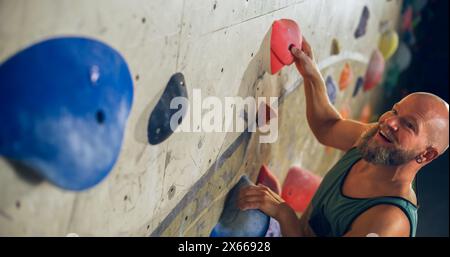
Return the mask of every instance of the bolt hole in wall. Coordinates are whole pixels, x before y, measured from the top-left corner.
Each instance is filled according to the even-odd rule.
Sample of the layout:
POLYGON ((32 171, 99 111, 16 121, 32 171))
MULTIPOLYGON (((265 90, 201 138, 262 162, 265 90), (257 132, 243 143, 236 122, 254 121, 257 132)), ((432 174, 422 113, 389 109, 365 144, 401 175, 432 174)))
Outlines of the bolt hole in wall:
POLYGON ((172 199, 175 194, 176 190, 176 189, 175 185, 173 185, 169 188, 168 195, 169 200, 172 199))
POLYGON ((98 110, 96 113, 96 119, 99 124, 103 124, 105 120, 105 114, 103 110, 98 110))

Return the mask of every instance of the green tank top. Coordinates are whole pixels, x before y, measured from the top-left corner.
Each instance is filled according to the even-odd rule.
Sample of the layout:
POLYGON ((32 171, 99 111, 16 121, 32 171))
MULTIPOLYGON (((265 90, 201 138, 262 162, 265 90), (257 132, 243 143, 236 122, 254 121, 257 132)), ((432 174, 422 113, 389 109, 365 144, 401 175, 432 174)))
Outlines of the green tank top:
POLYGON ((336 237, 343 236, 350 228, 350 226, 358 216, 370 208, 382 204, 390 204, 398 207, 405 213, 409 220, 410 224, 410 236, 414 237, 416 232, 417 224, 417 207, 412 203, 404 198, 391 196, 371 198, 353 198, 343 195, 342 190, 343 183, 352 166, 363 157, 357 148, 352 148, 336 163, 323 179, 311 202, 312 206, 312 210, 309 219, 309 224, 311 228, 317 236, 332 236, 336 237))

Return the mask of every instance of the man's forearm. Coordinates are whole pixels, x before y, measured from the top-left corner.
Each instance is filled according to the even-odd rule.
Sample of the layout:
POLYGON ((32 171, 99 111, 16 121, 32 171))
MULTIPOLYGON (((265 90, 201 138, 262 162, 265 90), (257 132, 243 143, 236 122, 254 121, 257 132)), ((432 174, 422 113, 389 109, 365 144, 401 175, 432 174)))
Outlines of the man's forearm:
POLYGON ((324 80, 320 74, 318 74, 311 78, 305 79, 304 84, 305 95, 306 101, 306 112, 308 123, 312 131, 316 137, 320 140, 321 135, 327 132, 323 130, 328 128, 341 118, 340 114, 336 110, 329 101, 328 98, 327 91, 324 80))
POLYGON ((296 214, 294 210, 288 206, 284 206, 277 217, 275 218, 278 222, 280 224, 281 234, 285 237, 295 237, 302 236, 300 224, 300 221, 296 214))

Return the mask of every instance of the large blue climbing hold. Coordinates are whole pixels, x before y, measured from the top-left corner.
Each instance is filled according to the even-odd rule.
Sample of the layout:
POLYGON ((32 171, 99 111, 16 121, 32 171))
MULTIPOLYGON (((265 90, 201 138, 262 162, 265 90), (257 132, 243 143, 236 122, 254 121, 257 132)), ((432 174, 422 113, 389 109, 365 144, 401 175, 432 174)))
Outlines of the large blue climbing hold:
POLYGON ((269 227, 270 217, 259 210, 248 210, 242 211, 237 206, 239 192, 241 188, 253 184, 245 174, 234 187, 230 190, 225 201, 223 211, 218 223, 213 229, 210 235, 212 237, 264 237, 269 227))
POLYGON ((330 102, 334 105, 336 101, 337 93, 337 87, 332 77, 330 76, 329 75, 326 79, 326 84, 327 94, 330 102))
POLYGON ((28 166, 57 186, 70 190, 82 190, 96 185, 109 173, 116 161, 121 147, 126 123, 133 99, 133 83, 127 64, 121 55, 109 46, 96 40, 79 37, 61 37, 46 40, 33 45, 19 52, 0 65, 0 155, 28 166))

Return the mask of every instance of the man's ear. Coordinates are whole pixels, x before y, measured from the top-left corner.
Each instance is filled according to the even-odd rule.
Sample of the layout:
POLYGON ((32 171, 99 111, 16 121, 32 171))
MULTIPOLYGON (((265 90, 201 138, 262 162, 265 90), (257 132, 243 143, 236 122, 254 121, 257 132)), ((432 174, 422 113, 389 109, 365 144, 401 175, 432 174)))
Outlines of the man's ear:
POLYGON ((428 147, 426 151, 422 156, 422 157, 424 160, 424 162, 430 162, 435 159, 439 156, 439 154, 438 150, 434 147, 428 147))

